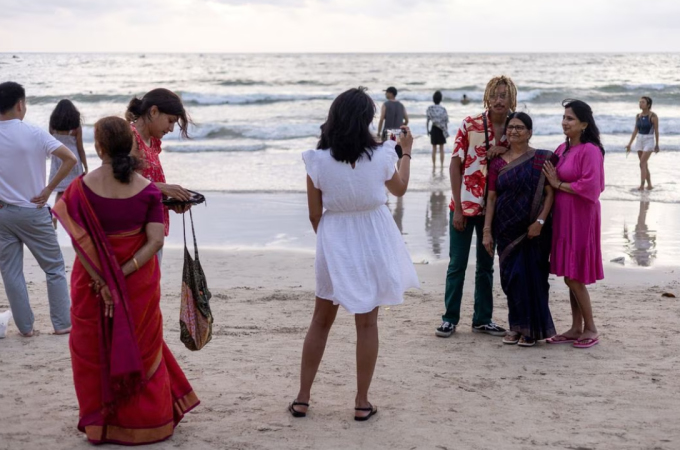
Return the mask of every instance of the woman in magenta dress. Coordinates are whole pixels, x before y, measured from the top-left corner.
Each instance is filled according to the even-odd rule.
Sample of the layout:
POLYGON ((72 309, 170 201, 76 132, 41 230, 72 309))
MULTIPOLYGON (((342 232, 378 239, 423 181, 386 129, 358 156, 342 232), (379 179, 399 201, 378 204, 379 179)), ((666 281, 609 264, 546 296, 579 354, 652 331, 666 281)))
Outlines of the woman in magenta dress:
POLYGON ((560 159, 555 168, 549 161, 544 167, 544 172, 551 186, 557 191, 553 211, 553 236, 551 258, 551 273, 563 277, 569 289, 572 314, 572 327, 567 331, 546 341, 551 344, 563 344, 570 343, 577 348, 590 348, 599 342, 598 333, 594 321, 589 293, 586 286, 604 278, 601 250, 601 215, 599 197, 604 188, 604 149, 600 141, 599 132, 589 105, 579 100, 566 100, 562 103, 565 108, 562 124, 564 133, 567 137, 566 142, 557 148, 556 154, 560 159))

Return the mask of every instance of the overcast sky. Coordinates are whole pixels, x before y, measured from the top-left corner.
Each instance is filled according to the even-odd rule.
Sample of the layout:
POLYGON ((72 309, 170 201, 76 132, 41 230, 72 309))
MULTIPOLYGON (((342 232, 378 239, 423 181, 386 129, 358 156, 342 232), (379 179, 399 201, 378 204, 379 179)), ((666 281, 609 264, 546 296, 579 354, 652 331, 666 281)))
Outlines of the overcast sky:
POLYGON ((419 0, 120 0, 0 0, 0 52, 73 52, 77 51, 186 52, 528 52, 671 52, 680 51, 680 0, 516 0, 419 0))

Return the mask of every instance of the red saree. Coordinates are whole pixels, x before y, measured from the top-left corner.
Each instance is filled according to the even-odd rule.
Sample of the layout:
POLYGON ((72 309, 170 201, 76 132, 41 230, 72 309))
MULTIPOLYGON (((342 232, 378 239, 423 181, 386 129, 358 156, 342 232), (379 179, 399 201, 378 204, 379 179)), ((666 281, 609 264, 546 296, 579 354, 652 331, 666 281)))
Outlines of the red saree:
POLYGON ((83 190, 83 182, 81 176, 71 184, 55 207, 54 212, 72 239, 74 248, 105 281, 111 291, 114 303, 114 318, 103 317, 102 300, 94 295, 90 287, 91 278, 78 257, 74 263, 71 280, 72 320, 70 346, 75 387, 80 409, 79 430, 86 433, 88 440, 94 444, 113 443, 128 445, 148 444, 168 439, 185 414, 199 404, 199 400, 163 339, 162 318, 160 307, 160 271, 156 257, 125 278, 120 266, 129 259, 146 243, 146 234, 140 229, 114 235, 105 234, 83 190))

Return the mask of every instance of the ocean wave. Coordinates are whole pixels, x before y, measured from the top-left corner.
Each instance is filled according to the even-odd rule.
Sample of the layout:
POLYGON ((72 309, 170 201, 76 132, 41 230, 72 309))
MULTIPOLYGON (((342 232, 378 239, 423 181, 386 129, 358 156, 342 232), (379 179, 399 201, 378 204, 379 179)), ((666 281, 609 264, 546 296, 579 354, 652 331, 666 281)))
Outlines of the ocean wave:
POLYGON ((262 151, 267 149, 267 145, 263 143, 255 144, 216 144, 201 142, 194 144, 171 144, 163 147, 164 151, 178 153, 198 153, 221 152, 253 152, 262 151))
POLYGON ((95 93, 83 94, 77 94, 56 95, 34 96, 28 96, 28 102, 31 104, 55 104, 64 99, 68 99, 75 103, 122 103, 127 104, 132 99, 135 94, 93 94, 95 93))
POLYGON ((251 94, 220 95, 186 92, 181 92, 182 99, 185 104, 198 106, 205 105, 238 105, 261 104, 268 104, 280 102, 289 102, 319 100, 331 100, 336 97, 331 94, 324 94, 320 93, 314 94, 259 94, 255 93, 251 94))

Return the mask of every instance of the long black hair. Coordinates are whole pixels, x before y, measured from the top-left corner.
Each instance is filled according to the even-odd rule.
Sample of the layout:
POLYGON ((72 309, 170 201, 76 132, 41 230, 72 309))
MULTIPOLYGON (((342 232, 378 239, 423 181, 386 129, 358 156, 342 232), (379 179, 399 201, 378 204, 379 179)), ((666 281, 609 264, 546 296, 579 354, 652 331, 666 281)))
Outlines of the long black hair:
POLYGON ((99 145, 101 150, 111 158, 111 162, 114 178, 124 184, 129 183, 135 171, 139 167, 139 163, 135 158, 130 155, 133 143, 133 135, 129 123, 119 117, 110 116, 101 119, 95 123, 94 130, 95 140, 99 145))
POLYGON ((180 97, 172 91, 162 88, 157 88, 147 93, 140 99, 135 97, 130 101, 125 115, 127 120, 132 122, 143 116, 149 117, 151 108, 155 105, 161 113, 178 117, 178 123, 180 130, 180 135, 184 138, 188 138, 188 126, 191 121, 186 112, 180 97))
MULTIPOLYGON (((588 125, 583 131, 580 138, 581 143, 590 143, 595 145, 601 150, 603 157, 605 154, 605 150, 600 140, 600 132, 595 122, 591 107, 586 103, 580 100, 570 99, 566 99, 562 102, 562 106, 566 109, 570 107, 580 122, 586 122, 588 125)), ((566 147, 565 151, 568 151, 570 147, 569 139, 567 136, 566 141, 566 147)))
POLYGON ((317 145, 317 149, 330 149, 332 157, 338 161, 353 164, 364 155, 371 159, 372 151, 380 145, 371 133, 369 128, 375 116, 376 108, 374 103, 363 87, 349 89, 339 95, 333 102, 330 108, 327 120, 321 127, 321 135, 317 145))
POLYGON ((81 114, 72 102, 67 99, 62 99, 57 104, 50 117, 49 128, 54 131, 69 131, 77 129, 81 126, 81 114))

